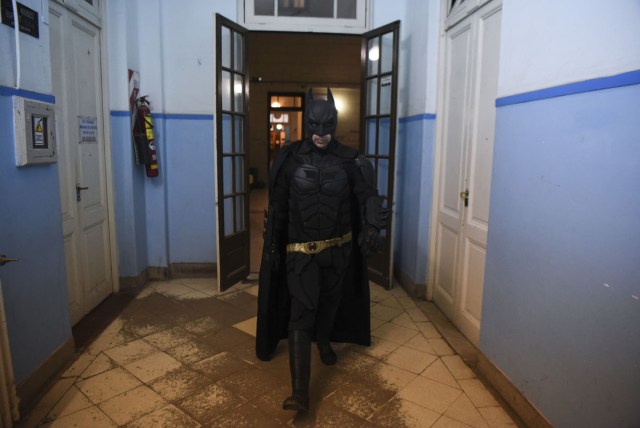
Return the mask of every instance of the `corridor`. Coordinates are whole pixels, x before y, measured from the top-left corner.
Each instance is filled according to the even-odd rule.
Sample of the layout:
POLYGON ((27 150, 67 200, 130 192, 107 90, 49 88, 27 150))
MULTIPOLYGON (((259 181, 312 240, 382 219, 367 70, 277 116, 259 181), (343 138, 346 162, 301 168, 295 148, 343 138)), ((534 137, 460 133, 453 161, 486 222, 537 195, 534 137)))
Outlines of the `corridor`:
POLYGON ((428 302, 411 300, 400 286, 391 291, 371 284, 371 311, 372 347, 336 344, 339 357, 337 365, 329 368, 321 363, 314 346, 312 359, 311 412, 305 417, 281 410, 281 402, 290 393, 287 344, 282 340, 271 362, 261 362, 254 355, 255 316, 257 308, 257 287, 255 279, 239 284, 221 295, 215 292, 215 280, 206 277, 152 282, 139 292, 125 292, 112 296, 77 326, 74 331, 78 352, 75 362, 62 373, 49 391, 23 420, 20 427, 155 427, 374 427, 498 427, 517 426, 509 415, 446 342, 421 308, 428 302))

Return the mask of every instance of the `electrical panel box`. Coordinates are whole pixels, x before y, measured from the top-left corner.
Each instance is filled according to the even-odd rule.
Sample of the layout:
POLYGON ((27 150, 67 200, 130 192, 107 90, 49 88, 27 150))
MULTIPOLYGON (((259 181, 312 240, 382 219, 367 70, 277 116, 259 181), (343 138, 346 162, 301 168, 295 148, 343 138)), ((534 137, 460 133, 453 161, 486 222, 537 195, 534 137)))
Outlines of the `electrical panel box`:
POLYGON ((25 99, 21 97, 13 96, 15 134, 16 164, 18 167, 36 164, 55 163, 57 160, 55 140, 55 116, 54 107, 52 104, 25 99))

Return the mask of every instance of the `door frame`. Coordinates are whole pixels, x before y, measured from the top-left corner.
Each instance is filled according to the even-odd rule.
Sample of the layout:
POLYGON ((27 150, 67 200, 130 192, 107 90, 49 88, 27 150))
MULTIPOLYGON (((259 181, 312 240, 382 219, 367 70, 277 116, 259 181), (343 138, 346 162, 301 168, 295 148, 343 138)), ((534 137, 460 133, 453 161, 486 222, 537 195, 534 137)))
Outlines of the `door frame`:
MULTIPOLYGON (((443 166, 440 161, 445 143, 444 138, 444 111, 446 105, 445 94, 447 43, 447 32, 463 20, 475 14, 482 7, 491 2, 495 4, 500 3, 500 8, 503 8, 503 0, 472 0, 464 3, 448 15, 448 9, 451 1, 441 1, 439 38, 438 43, 438 67, 436 112, 436 131, 434 149, 434 175, 431 204, 429 229, 428 270, 426 297, 427 301, 434 301, 436 275, 437 249, 437 233, 439 222, 439 202, 441 194, 442 172, 443 166)), ((460 297, 457 288, 454 305, 457 305, 460 297)), ((456 270, 460 270, 460 261, 456 259, 456 270)), ((463 167, 466 172, 467 162, 463 167)))
POLYGON ((90 22, 98 28, 100 36, 100 69, 101 73, 100 88, 102 95, 101 115, 102 123, 102 132, 105 167, 106 205, 107 221, 109 229, 109 247, 111 262, 112 292, 115 293, 120 291, 120 282, 118 264, 118 253, 116 243, 116 235, 115 197, 113 181, 112 137, 111 133, 109 87, 108 32, 104 17, 107 15, 106 5, 106 1, 101 1, 99 6, 101 17, 99 20, 94 17, 90 18, 72 8, 67 7, 62 0, 51 0, 55 3, 80 17, 90 22))

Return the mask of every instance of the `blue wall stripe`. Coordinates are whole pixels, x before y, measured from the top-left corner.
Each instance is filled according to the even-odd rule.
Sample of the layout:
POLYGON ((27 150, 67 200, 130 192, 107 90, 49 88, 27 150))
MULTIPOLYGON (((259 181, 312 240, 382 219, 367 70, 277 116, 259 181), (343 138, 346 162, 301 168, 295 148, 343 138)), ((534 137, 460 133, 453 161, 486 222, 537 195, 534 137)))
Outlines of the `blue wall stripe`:
POLYGON ((405 123, 420 120, 432 120, 436 118, 436 114, 427 113, 423 113, 425 114, 421 114, 405 117, 398 118, 400 123, 405 123))
POLYGON ((528 102, 581 93, 632 85, 640 84, 640 70, 639 70, 606 77, 605 77, 567 84, 525 93, 499 98, 496 101, 496 107, 499 107, 528 102))
POLYGON ((18 96, 48 103, 55 104, 55 96, 36 92, 23 89, 11 88, 13 87, 0 86, 0 96, 18 96))
MULTIPOLYGON (((169 119, 192 120, 213 120, 214 115, 206 114, 187 114, 165 113, 152 113, 152 118, 163 119, 169 119)), ((113 117, 130 117, 130 112, 128 111, 113 110, 110 115, 113 117)))

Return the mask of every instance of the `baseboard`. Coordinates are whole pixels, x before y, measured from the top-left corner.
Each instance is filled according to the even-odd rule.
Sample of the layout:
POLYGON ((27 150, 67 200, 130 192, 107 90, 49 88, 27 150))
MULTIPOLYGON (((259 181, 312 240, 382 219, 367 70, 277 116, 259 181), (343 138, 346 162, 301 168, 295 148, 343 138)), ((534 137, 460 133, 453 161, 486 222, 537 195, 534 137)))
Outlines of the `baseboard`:
POLYGON ((213 277, 217 276, 217 263, 172 263, 169 267, 169 278, 181 278, 204 277, 213 277))
POLYGON ((49 389, 50 385, 59 373, 61 369, 65 368, 76 356, 75 349, 74 340, 71 336, 39 366, 29 377, 16 387, 17 393, 20 400, 19 408, 21 415, 25 415, 49 389))
POLYGON ((415 283, 407 274, 402 271, 398 269, 394 269, 394 277, 397 281, 408 294, 410 296, 415 299, 425 299, 426 295, 426 284, 420 283, 415 283))
POLYGON ((425 300, 416 300, 416 304, 429 319, 450 346, 475 373, 478 377, 488 388, 503 406, 518 425, 533 428, 547 428, 552 426, 537 408, 530 403, 527 399, 513 384, 506 375, 499 370, 491 361, 462 334, 440 310, 436 305, 425 300))

